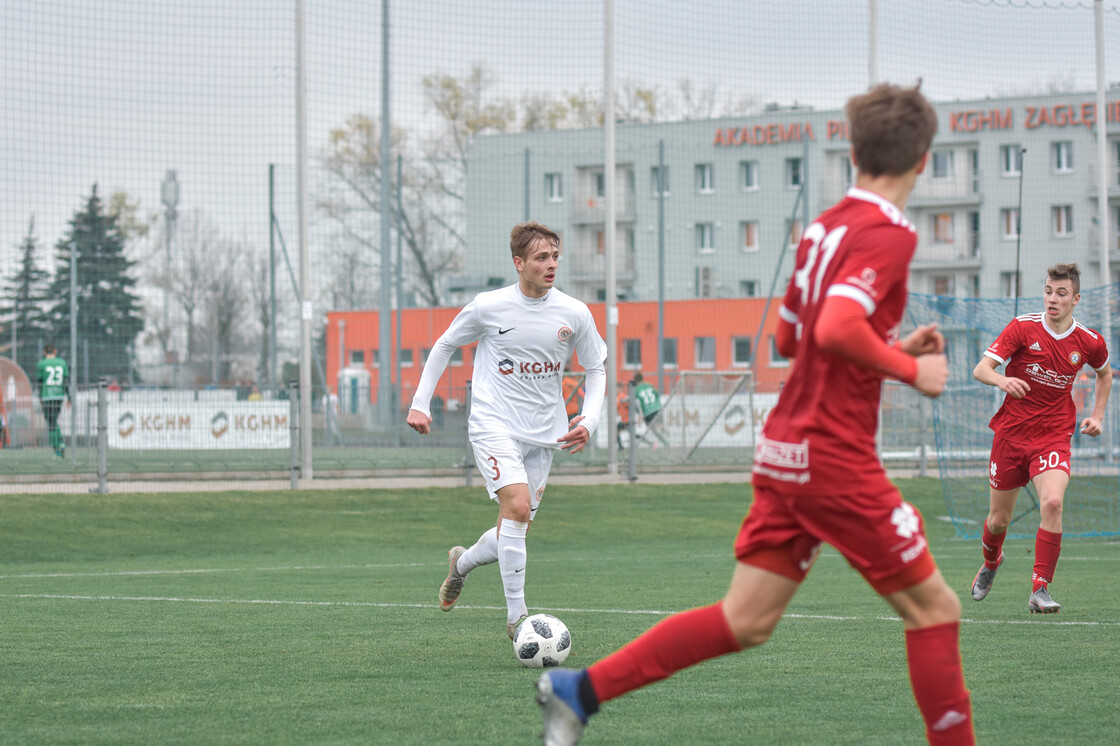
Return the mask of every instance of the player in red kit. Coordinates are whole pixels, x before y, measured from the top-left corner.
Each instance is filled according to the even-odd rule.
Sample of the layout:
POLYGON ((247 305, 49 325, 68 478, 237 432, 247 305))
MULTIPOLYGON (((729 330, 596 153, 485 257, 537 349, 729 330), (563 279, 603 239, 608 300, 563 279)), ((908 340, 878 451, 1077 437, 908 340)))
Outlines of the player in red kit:
POLYGON ((551 670, 540 676, 537 698, 543 708, 545 744, 576 744, 589 717, 604 703, 704 660, 762 644, 769 638, 814 562, 823 541, 833 545, 903 619, 911 684, 931 744, 974 744, 970 697, 965 686, 959 651, 960 600, 943 579, 929 551, 921 517, 888 480, 874 447, 882 379, 902 380, 928 396, 940 395, 948 376, 943 337, 934 326, 923 326, 898 341, 907 293, 907 275, 918 237, 902 213, 918 176, 923 171, 937 126, 937 115, 918 90, 881 85, 848 101, 853 163, 859 168, 856 187, 805 230, 797 252, 796 269, 782 303, 777 339, 779 352, 794 359, 793 369, 757 444, 753 471, 754 501, 735 541, 736 565, 728 592, 719 603, 670 616, 633 641, 582 671, 551 670))
POLYGON ((1035 562, 1028 608, 1031 613, 1056 613, 1062 607, 1049 596, 1048 586, 1053 580, 1060 551, 1064 494, 1070 478, 1070 440, 1077 423, 1071 388, 1085 364, 1096 372, 1093 412, 1080 423, 1081 434, 1099 437, 1113 379, 1106 342, 1100 334, 1076 322, 1072 312, 1080 300, 1080 273, 1077 264, 1059 264, 1049 269, 1044 290, 1044 312, 1015 317, 988 349, 974 371, 975 378, 1008 394, 989 424, 994 433, 989 469, 990 507, 982 535, 983 564, 974 579, 970 594, 978 602, 987 596, 1004 557, 1002 547, 1020 488, 1032 481, 1038 493, 1041 519, 1035 542, 1035 562), (996 370, 1006 363, 1005 375, 996 370))

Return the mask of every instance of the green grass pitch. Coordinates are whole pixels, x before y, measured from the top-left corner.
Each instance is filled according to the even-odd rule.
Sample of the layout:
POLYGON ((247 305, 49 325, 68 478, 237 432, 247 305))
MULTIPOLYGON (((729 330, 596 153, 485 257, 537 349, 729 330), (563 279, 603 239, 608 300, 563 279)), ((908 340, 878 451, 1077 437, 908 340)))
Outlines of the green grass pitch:
MULTIPOLYGON (((504 606, 496 567, 482 568, 468 579, 458 609, 442 614, 435 604, 451 544, 470 544, 497 513, 480 488, 447 490, 0 496, 0 744, 524 744, 536 742, 541 725, 532 687, 538 672, 519 665, 504 631, 504 606)), ((901 623, 834 551, 826 550, 771 640, 760 648, 703 664, 606 705, 589 725, 584 744, 919 744, 924 742, 905 667, 901 623)), ((1068 540, 1052 590, 1062 614, 1032 617, 1027 612, 1033 541, 1008 540, 1006 561, 990 597, 978 605, 966 592, 980 561, 978 542, 955 540, 936 480, 903 480, 899 487, 926 517, 934 555, 964 604, 962 647, 980 743, 1022 743, 1038 739, 1069 744, 1117 743, 1120 726, 1115 674, 1120 668, 1120 543, 1115 539, 1068 540)), ((530 535, 527 597, 531 610, 552 612, 569 624, 574 642, 568 666, 587 666, 672 612, 711 602, 723 594, 732 569, 731 541, 750 500, 746 485, 638 486, 551 486, 530 535)))

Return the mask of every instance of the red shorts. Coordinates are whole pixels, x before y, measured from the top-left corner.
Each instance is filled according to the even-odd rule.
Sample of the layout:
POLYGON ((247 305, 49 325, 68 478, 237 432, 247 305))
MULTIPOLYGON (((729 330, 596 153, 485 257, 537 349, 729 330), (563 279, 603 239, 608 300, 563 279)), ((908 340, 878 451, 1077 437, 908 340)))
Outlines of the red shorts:
POLYGON ((998 490, 1009 490, 1022 487, 1041 473, 1053 469, 1060 469, 1070 476, 1070 443, 1068 439, 1058 442, 1027 444, 1006 440, 997 435, 993 439, 991 451, 989 473, 989 483, 992 488, 998 490))
POLYGON ((896 488, 886 482, 881 491, 849 495, 803 495, 786 493, 755 486, 753 503, 736 539, 735 554, 740 561, 802 582, 813 564, 823 541, 835 547, 878 593, 885 595, 907 589, 928 578, 937 568, 928 547, 921 515, 918 510, 904 501, 896 488))

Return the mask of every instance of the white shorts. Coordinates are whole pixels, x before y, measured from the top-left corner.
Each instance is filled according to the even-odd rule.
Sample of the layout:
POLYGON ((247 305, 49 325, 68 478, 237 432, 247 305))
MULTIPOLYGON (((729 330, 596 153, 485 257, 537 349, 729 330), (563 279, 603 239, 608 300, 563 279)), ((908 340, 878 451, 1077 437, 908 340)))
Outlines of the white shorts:
POLYGON ((534 445, 503 436, 489 436, 471 442, 476 462, 492 500, 498 501, 497 490, 509 485, 523 483, 528 485, 531 501, 531 521, 535 516, 546 486, 555 449, 534 445))

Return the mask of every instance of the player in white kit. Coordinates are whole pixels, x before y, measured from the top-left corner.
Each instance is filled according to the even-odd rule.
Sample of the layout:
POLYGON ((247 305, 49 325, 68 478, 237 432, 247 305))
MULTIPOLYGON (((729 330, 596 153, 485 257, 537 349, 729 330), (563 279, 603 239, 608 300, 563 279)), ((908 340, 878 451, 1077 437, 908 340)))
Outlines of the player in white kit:
POLYGON ((585 447, 600 419, 605 393, 606 346, 586 304, 553 288, 560 256, 559 235, 543 225, 527 221, 512 228, 510 248, 519 279, 516 284, 480 294, 458 314, 430 352, 407 417, 407 424, 422 435, 430 432, 430 401, 437 383, 456 348, 478 342, 473 361, 472 399, 467 432, 490 497, 500 504, 496 529, 487 529, 469 549, 457 545, 449 551, 449 572, 438 593, 441 610, 450 611, 458 600, 466 575, 479 566, 498 562, 507 604, 507 633, 511 639, 528 612, 525 601, 526 535, 543 495, 556 448, 575 453, 585 447), (582 413, 568 421, 562 391, 563 369, 574 352, 586 373, 582 413))

